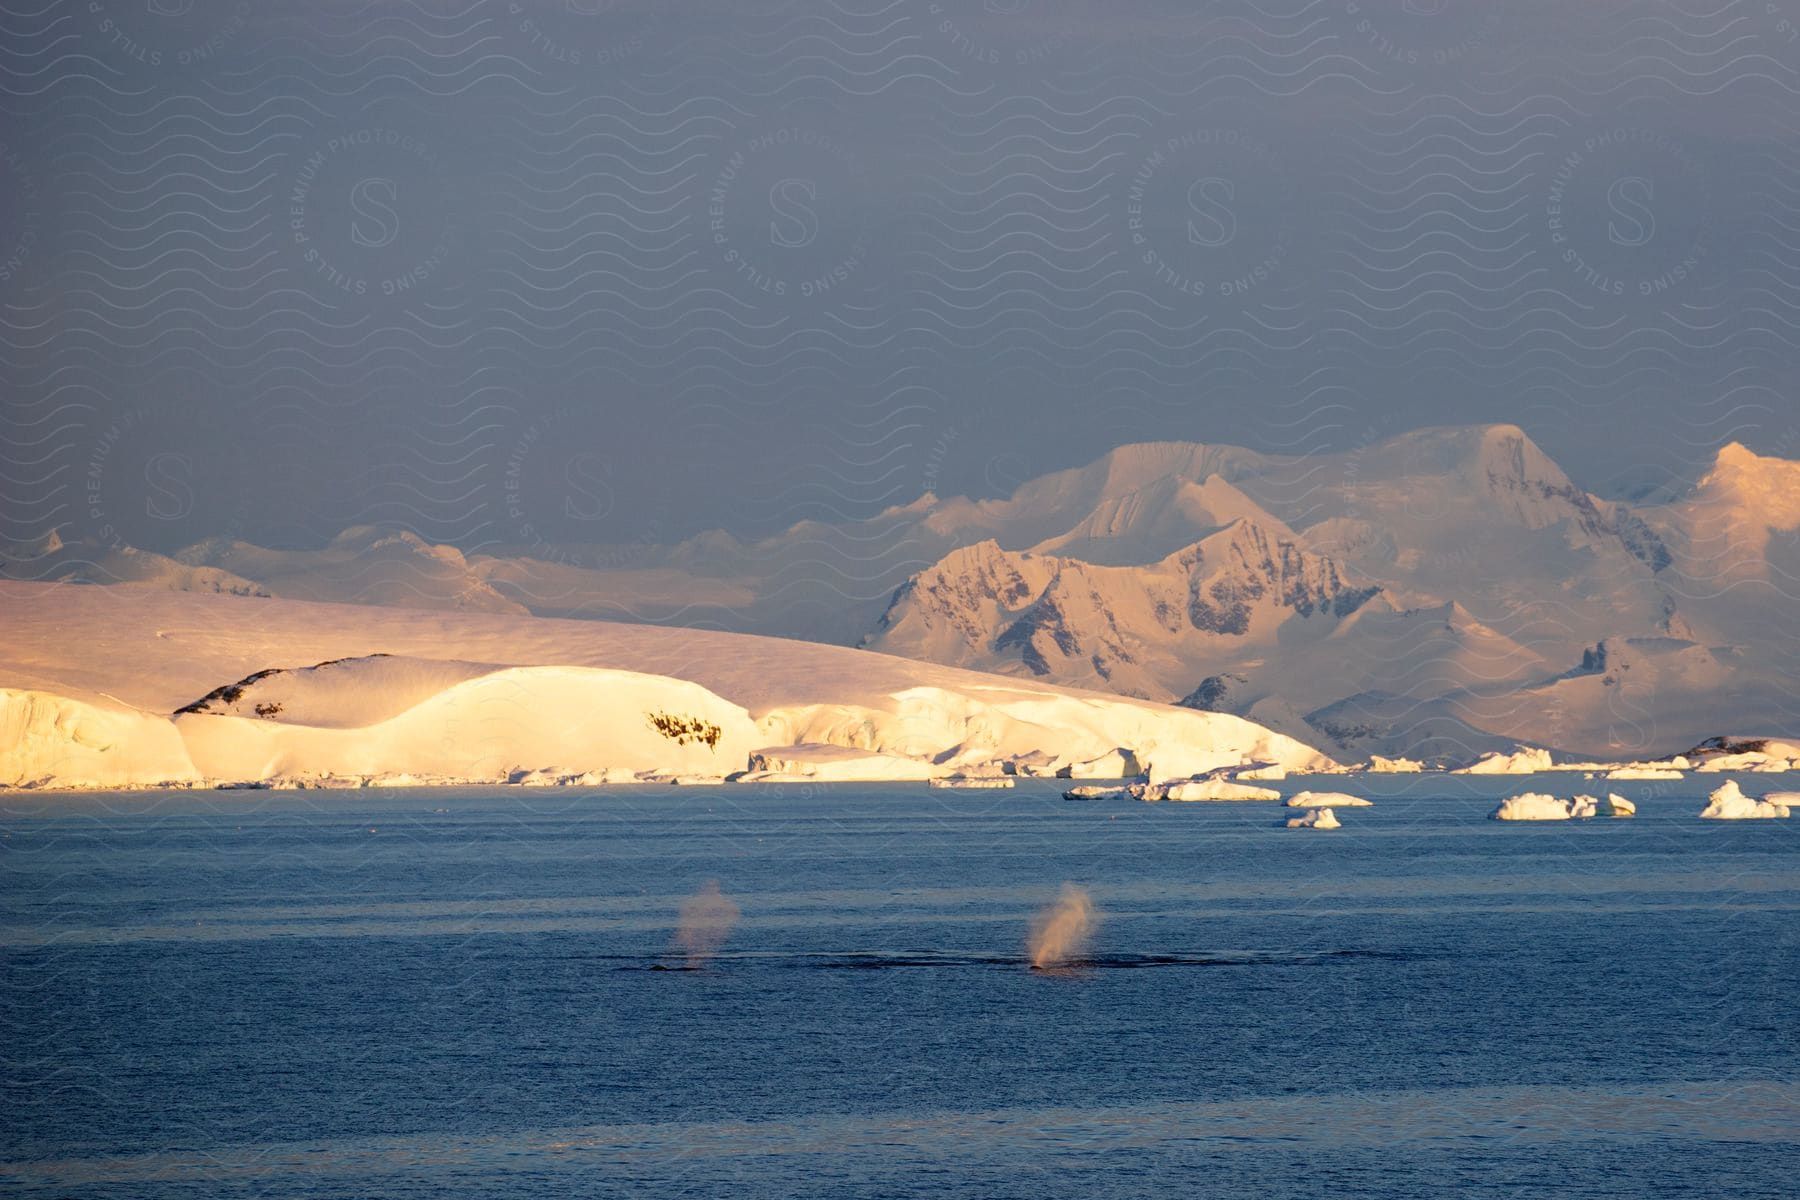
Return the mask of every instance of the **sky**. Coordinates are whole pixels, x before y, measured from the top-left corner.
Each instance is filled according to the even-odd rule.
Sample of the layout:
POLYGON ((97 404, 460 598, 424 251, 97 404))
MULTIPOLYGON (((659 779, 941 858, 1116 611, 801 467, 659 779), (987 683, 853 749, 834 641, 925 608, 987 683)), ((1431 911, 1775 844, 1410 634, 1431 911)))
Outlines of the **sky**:
POLYGON ((1519 423, 1586 488, 1616 497, 1681 483, 1726 440, 1800 458, 1800 4, 1751 0, 1224 0, 1214 3, 1137 0, 431 0, 4 0, 0 7, 0 542, 61 533, 168 551, 212 535, 310 547, 357 523, 387 523, 465 547, 668 543, 715 526, 748 538, 803 520, 853 520, 929 492, 989 496, 1131 441, 1191 439, 1299 454, 1354 448, 1425 424, 1519 423))

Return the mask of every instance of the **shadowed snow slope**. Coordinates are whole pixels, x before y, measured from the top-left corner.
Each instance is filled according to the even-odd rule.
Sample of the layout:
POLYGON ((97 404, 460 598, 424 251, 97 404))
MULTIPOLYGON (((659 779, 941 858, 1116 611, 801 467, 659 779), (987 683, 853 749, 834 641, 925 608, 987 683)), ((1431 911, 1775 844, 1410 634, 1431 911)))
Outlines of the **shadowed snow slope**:
POLYGON ((1036 753, 1067 761, 1092 760, 1123 749, 1141 763, 1176 762, 1191 770, 1264 761, 1298 769, 1330 763, 1307 746, 1237 718, 1010 680, 844 648, 733 634, 607 623, 0 582, 0 604, 10 636, 1 653, 0 783, 105 786, 177 781, 410 775, 424 778, 493 780, 523 769, 571 774, 600 769, 716 776, 746 770, 753 752, 795 746, 837 746, 899 760, 896 775, 944 774, 1036 753))

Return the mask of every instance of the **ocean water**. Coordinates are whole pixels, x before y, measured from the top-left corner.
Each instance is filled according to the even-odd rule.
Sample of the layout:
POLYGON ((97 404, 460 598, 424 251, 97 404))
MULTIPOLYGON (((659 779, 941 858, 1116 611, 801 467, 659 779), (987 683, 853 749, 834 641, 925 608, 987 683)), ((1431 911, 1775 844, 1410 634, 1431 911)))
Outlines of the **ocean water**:
MULTIPOLYGON (((1641 804, 1637 819, 1533 825, 1486 821, 1497 797, 1518 790, 1594 790, 1581 779, 1382 778, 1324 784, 1376 798, 1333 832, 1285 830, 1271 804, 1066 802, 1054 782, 963 794, 908 785, 183 793, 0 797, 0 1194, 33 1197, 854 1197, 1793 1197, 1800 1156, 1800 821, 1704 822, 1694 818, 1716 776, 1614 786, 1641 804), (1030 970, 1027 930, 1066 882, 1086 890, 1099 921, 1072 966, 1030 970)), ((1743 776, 1747 792, 1800 787, 1793 778, 1743 776)))

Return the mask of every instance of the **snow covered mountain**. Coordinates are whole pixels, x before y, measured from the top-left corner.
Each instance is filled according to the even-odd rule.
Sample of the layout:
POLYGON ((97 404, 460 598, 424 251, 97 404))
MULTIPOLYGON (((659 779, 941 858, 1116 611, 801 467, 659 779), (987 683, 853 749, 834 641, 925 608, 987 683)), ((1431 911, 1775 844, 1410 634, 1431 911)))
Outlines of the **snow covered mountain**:
POLYGON ((270 595, 260 584, 215 566, 190 564, 164 555, 127 546, 88 541, 66 542, 59 533, 55 532, 32 544, 13 547, 0 558, 0 578, 129 585, 169 591, 259 596, 270 595))
POLYGON ((975 663, 1096 686, 1130 695, 1166 697, 1192 681, 1194 660, 1228 661, 1218 650, 1271 643, 1290 619, 1318 617, 1317 625, 1337 627, 1379 595, 1379 588, 1350 585, 1331 559, 1311 553, 1281 523, 1245 517, 1155 562, 1140 567, 1094 565, 1073 557, 1003 550, 991 539, 954 552, 901 587, 870 643, 890 653, 961 665, 975 663))
POLYGON ((1800 464, 1728 444, 1688 490, 1665 489, 1633 504, 1586 493, 1516 425, 1426 428, 1331 455, 1277 456, 1220 444, 1154 443, 1120 446, 1084 466, 1031 479, 1008 497, 979 500, 929 495, 852 524, 809 521, 753 543, 716 531, 670 547, 486 546, 466 553, 393 530, 354 528, 319 551, 272 551, 240 542, 210 541, 169 556, 75 543, 21 548, 0 567, 4 577, 119 582, 142 587, 714 628, 863 646, 914 658, 1242 715, 1339 753, 1466 758, 1524 740, 1592 757, 1639 757, 1685 746, 1722 728, 1790 729, 1800 725, 1800 620, 1800 464))
POLYGON ((1342 752, 1462 757, 1522 740, 1592 755, 1655 752, 1704 736, 1726 711, 1755 727, 1800 725, 1800 701, 1786 681, 1800 660, 1796 539, 1800 465, 1729 446, 1691 494, 1660 505, 1628 506, 1586 494, 1516 426, 1425 429, 1349 453, 1290 460, 1191 446, 1124 446, 1087 467, 1038 480, 1005 502, 931 514, 988 532, 993 540, 948 554, 901 586, 864 643, 878 649, 1238 713, 1342 752), (1017 507, 1028 492, 1042 501, 1035 509, 1017 507))
POLYGON ((0 578, 42 582, 57 581, 130 585, 168 591, 214 593, 423 608, 525 614, 527 609, 490 586, 456 547, 430 544, 410 532, 361 526, 346 530, 325 547, 313 551, 272 550, 239 540, 212 538, 169 555, 89 541, 65 542, 55 534, 38 545, 15 548, 0 565, 0 578))

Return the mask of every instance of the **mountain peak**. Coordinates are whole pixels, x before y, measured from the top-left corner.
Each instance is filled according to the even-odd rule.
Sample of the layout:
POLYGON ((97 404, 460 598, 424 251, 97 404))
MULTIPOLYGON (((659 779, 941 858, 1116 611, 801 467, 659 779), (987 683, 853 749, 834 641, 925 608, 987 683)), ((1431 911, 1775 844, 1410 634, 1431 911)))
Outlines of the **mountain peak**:
POLYGON ((1439 445, 1446 459, 1441 464, 1449 470, 1469 475, 1478 483, 1544 481, 1557 488, 1569 486, 1570 481, 1562 470, 1520 426, 1508 422, 1464 427, 1436 427, 1415 431, 1416 435, 1439 445))
POLYGON ((1800 528, 1800 461, 1758 454, 1734 440, 1718 449, 1713 464, 1698 483, 1687 507, 1691 510, 1732 510, 1742 519, 1769 529, 1788 530, 1800 528))
POLYGON ((1014 556, 1005 551, 995 539, 987 538, 952 550, 940 560, 935 569, 951 573, 959 573, 983 568, 1008 560, 1014 556))
POLYGON ((1733 441, 1721 446, 1716 453, 1711 467, 1701 481, 1702 487, 1709 481, 1727 482, 1758 487, 1773 483, 1791 485, 1794 471, 1800 470, 1800 462, 1773 455, 1761 455, 1739 442, 1733 441))
POLYGON ((1222 473, 1228 478, 1242 467, 1263 461, 1265 456, 1240 447, 1200 442, 1161 441, 1125 444, 1105 453, 1092 466, 1104 473, 1103 496, 1140 489, 1149 481, 1173 477, 1198 482, 1222 473))
POLYGON ((1765 461, 1764 457, 1755 453, 1739 441, 1731 441, 1720 447, 1715 456, 1714 470, 1753 468, 1765 461))
POLYGON ((1101 565, 1141 565, 1159 561, 1216 531, 1247 519, 1290 539, 1293 531, 1219 474, 1210 474, 1197 481, 1179 474, 1156 476, 1135 488, 1103 497, 1070 529, 1031 547, 1037 553, 1071 557, 1101 565))

